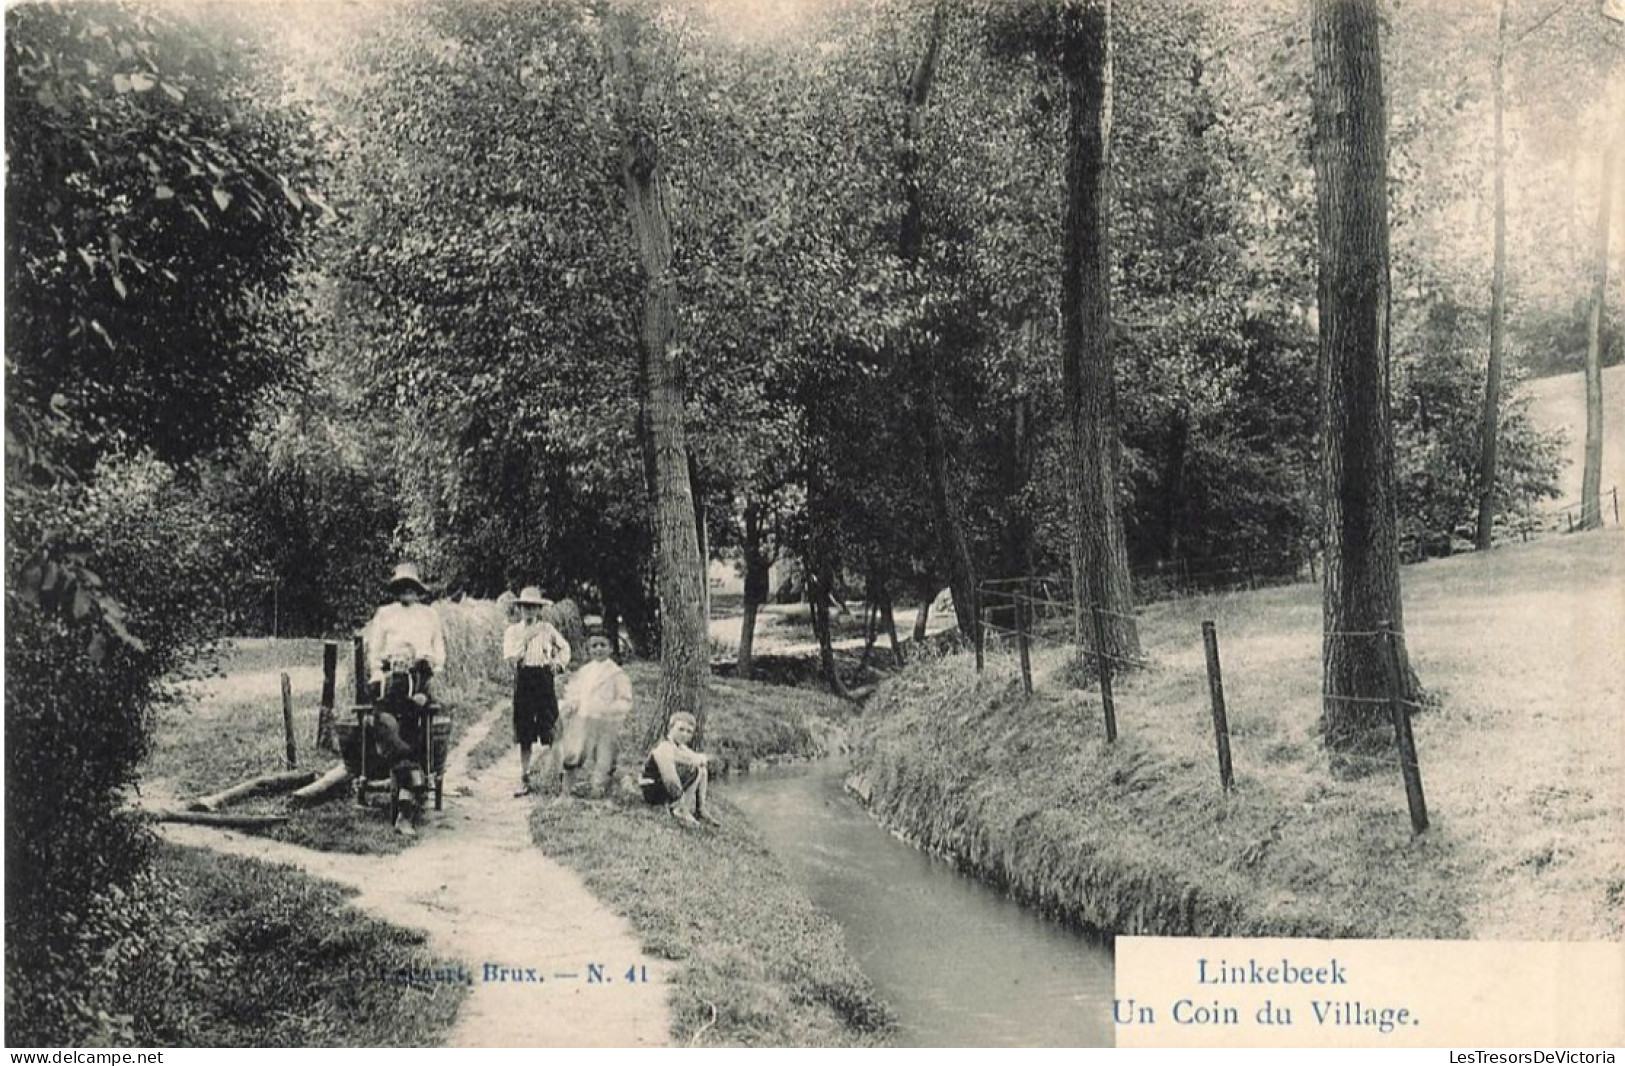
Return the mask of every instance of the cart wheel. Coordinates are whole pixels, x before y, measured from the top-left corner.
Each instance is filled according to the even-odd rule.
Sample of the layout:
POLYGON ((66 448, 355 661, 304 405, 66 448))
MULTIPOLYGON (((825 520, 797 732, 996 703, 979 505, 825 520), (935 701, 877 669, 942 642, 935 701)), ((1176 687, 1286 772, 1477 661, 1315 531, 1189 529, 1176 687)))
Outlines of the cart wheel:
POLYGON ((444 786, 443 775, 437 775, 435 780, 434 793, 434 808, 437 812, 443 810, 443 790, 444 786))

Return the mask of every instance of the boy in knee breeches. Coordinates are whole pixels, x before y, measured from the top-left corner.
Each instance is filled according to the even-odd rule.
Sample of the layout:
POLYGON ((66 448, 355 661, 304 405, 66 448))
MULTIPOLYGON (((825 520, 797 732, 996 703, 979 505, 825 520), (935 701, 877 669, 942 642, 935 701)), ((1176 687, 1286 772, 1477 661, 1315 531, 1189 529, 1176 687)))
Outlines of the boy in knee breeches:
POLYGON ((548 750, 554 742, 560 716, 554 678, 569 665, 570 645, 554 626, 540 618, 541 611, 548 604, 537 587, 525 587, 515 601, 521 618, 505 630, 503 648, 505 660, 515 666, 515 683, 513 701, 513 724, 515 739, 521 751, 521 785, 515 796, 525 796, 533 793, 532 762, 535 745, 548 750))

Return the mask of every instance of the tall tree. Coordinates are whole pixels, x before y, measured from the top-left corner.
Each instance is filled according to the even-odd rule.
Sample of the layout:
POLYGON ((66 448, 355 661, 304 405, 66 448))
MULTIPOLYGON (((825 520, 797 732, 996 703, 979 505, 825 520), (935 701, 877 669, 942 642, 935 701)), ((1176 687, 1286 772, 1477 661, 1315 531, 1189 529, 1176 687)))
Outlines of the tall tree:
MULTIPOLYGON (((1325 744, 1337 750, 1357 746, 1363 735, 1387 720, 1385 708, 1371 699, 1384 693, 1387 678, 1383 642, 1373 635, 1381 622, 1402 629, 1389 395, 1389 268, 1386 130, 1380 47, 1381 28, 1376 0, 1315 0, 1312 11, 1314 156, 1319 252, 1320 404, 1325 552, 1323 612, 1323 719, 1325 744)), ((1400 636, 1401 675, 1415 692, 1400 636)))
POLYGON ((1493 257, 1490 316, 1489 353, 1481 428, 1481 452, 1479 472, 1479 497, 1475 543, 1478 550, 1489 550, 1493 545, 1493 525, 1496 509, 1496 475, 1501 383, 1505 337, 1506 257, 1506 156, 1504 138, 1504 81, 1507 29, 1507 0, 1500 0, 1492 88, 1493 102, 1493 257))
MULTIPOLYGON (((945 355, 943 342, 932 344, 922 337, 908 342, 911 361, 909 381, 914 390, 913 407, 938 538, 949 573, 955 611, 961 633, 973 641, 978 623, 975 605, 976 586, 975 567, 950 483, 948 448, 942 420, 939 360, 945 355)), ((899 173, 904 189, 904 213, 899 232, 899 254, 907 271, 918 267, 925 228, 919 142, 942 43, 947 10, 940 2, 933 10, 924 46, 907 85, 899 173)))
POLYGON ((1116 385, 1112 346, 1110 213, 1112 80, 1112 0, 1080 0, 1066 5, 1060 13, 1060 58, 1067 100, 1065 163, 1066 208, 1062 225, 1061 348, 1063 391, 1071 450, 1066 465, 1066 486, 1070 517, 1070 549, 1074 601, 1080 605, 1097 606, 1106 612, 1106 653, 1130 659, 1139 656, 1139 632, 1132 616, 1133 596, 1117 488, 1119 449, 1116 385))
POLYGON ((620 176, 644 285, 639 335, 640 413, 646 466, 649 472, 660 598, 662 670, 658 696, 660 713, 651 725, 651 737, 663 735, 670 715, 685 711, 697 717, 696 736, 703 734, 705 685, 709 674, 709 643, 704 608, 705 576, 698 543, 695 507, 684 424, 684 392, 672 342, 677 320, 677 293, 666 185, 657 136, 658 116, 645 107, 642 38, 648 28, 641 14, 627 6, 610 11, 604 30, 614 119, 621 141, 620 176))
POLYGON ((1601 527, 1601 480, 1603 419, 1601 370, 1605 337, 1607 283, 1612 203, 1615 197, 1614 174, 1620 141, 1619 128, 1619 110, 1617 106, 1611 110, 1616 117, 1610 128, 1604 149, 1596 235, 1596 258, 1594 262, 1588 328, 1585 374, 1586 392, 1586 425, 1581 506, 1582 510, 1581 529, 1593 529, 1601 527))

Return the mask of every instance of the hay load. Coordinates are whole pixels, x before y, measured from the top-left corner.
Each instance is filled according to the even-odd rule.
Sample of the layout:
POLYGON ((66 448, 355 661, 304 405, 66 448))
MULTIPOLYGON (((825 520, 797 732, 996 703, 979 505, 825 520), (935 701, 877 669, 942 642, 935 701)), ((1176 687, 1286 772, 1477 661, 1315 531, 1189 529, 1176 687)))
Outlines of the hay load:
POLYGON ((553 625, 563 636, 570 645, 572 665, 587 661, 589 657, 586 645, 587 634, 581 610, 573 600, 564 598, 541 609, 541 619, 553 625))
POLYGON ((465 599, 458 601, 439 601, 434 605, 441 618, 446 644, 446 666, 442 677, 447 688, 461 694, 485 682, 504 687, 511 682, 511 670, 502 659, 502 637, 506 622, 501 608, 494 601, 465 599))

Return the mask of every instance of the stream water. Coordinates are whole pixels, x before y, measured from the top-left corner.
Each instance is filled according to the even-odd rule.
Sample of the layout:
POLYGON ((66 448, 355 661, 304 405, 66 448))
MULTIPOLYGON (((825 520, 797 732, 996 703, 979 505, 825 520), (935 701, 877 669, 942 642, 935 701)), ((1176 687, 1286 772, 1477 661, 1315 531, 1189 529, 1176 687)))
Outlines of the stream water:
POLYGON ((1111 954, 1096 942, 1032 912, 980 882, 955 872, 950 864, 907 845, 886 833, 844 789, 845 761, 832 760, 735 778, 725 786, 728 797, 746 813, 789 867, 814 904, 837 920, 845 931, 849 950, 897 1015, 900 1026, 892 1043, 902 1046, 1111 1046, 1113 969, 1111 954))

